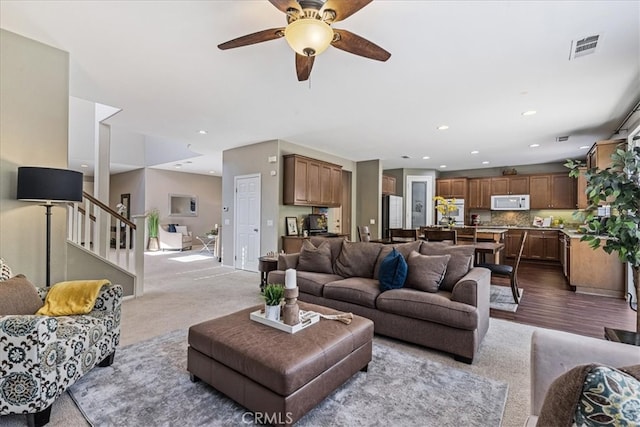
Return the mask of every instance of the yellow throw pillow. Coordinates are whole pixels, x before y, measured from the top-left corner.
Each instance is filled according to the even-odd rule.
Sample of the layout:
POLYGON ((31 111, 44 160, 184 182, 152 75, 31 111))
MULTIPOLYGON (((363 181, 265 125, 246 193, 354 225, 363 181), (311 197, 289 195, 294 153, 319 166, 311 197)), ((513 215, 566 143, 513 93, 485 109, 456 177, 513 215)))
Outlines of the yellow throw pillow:
POLYGON ((99 280, 84 280, 60 282, 52 286, 47 294, 44 305, 35 313, 38 315, 59 316, 89 313, 93 308, 99 292, 103 285, 111 283, 104 278, 99 280))

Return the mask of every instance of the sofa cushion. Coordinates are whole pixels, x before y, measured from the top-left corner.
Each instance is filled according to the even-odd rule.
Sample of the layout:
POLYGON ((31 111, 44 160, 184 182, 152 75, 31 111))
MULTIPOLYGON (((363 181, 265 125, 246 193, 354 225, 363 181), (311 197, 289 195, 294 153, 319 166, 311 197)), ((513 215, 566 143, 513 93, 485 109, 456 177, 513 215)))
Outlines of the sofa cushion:
POLYGON ((383 291, 400 288, 404 285, 407 275, 407 263, 403 255, 394 248, 393 248, 391 252, 385 257, 380 266, 379 271, 379 277, 380 289, 383 291))
MULTIPOLYGON (((311 272, 296 270, 297 285, 300 292, 322 297, 323 293, 323 288, 326 283, 337 281, 342 279, 343 277, 333 274, 311 272)), ((285 270, 276 270, 269 272, 268 283, 278 283, 285 284, 285 270)))
POLYGON ((413 242, 399 243, 388 245, 384 245, 381 249, 374 270, 374 279, 379 279, 379 271, 382 260, 395 248, 399 252, 401 253, 406 261, 409 255, 413 251, 419 251, 421 241, 411 241, 413 242))
POLYGON ((323 291, 323 296, 330 299, 352 303, 358 305, 372 308, 376 308, 376 299, 381 293, 379 282, 374 279, 368 279, 360 277, 354 277, 332 282, 325 284, 323 291))
POLYGON ((407 261, 408 269, 407 277, 405 283, 406 287, 428 292, 437 292, 439 287, 445 276, 448 262, 451 257, 450 255, 422 255, 414 251, 410 253, 407 261))
POLYGON ((0 316, 7 315, 33 315, 42 307, 43 302, 39 295, 35 286, 28 281, 24 275, 18 275, 6 280, 0 281, 0 316))
POLYGON ((640 425, 640 364, 618 370, 611 367, 595 364, 589 364, 575 367, 554 380, 547 392, 539 416, 538 425, 556 425, 571 426, 574 422, 578 425, 640 425))
POLYGON ((343 277, 354 277, 367 278, 371 279, 373 277, 374 267, 378 256, 383 245, 379 243, 361 242, 351 242, 344 240, 342 243, 342 249, 336 261, 334 272, 343 277))
POLYGON ((317 247, 314 244, 307 240, 303 240, 302 248, 299 257, 297 269, 303 271, 333 274, 333 268, 331 260, 331 251, 329 243, 325 241, 320 243, 317 247))
POLYGON ((390 290, 380 294, 376 301, 377 310, 407 317, 424 320, 456 328, 467 330, 475 330, 478 326, 478 313, 475 307, 462 303, 451 301, 449 292, 441 291, 433 293, 406 288, 390 290))
POLYGON ((449 255, 451 256, 447 265, 445 276, 440 286, 441 290, 451 291, 457 282, 469 272, 473 265, 473 261, 475 253, 475 247, 472 245, 450 245, 439 242, 424 242, 420 248, 420 253, 424 255, 449 255))

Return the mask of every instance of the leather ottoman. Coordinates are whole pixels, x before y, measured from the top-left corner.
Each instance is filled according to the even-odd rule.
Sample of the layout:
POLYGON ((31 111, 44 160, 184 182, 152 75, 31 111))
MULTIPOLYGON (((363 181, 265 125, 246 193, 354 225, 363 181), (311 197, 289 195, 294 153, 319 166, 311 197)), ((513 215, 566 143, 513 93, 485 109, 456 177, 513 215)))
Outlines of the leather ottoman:
MULTIPOLYGON (((373 321, 355 315, 350 325, 334 320, 323 320, 293 335, 251 320, 248 315, 262 307, 258 306, 189 327, 188 370, 193 381, 202 380, 254 413, 254 418, 270 424, 287 425, 294 423, 357 372, 366 369, 372 357, 373 321)), ((313 304, 299 303, 301 310, 310 310, 325 314, 336 314, 335 310, 313 304)))

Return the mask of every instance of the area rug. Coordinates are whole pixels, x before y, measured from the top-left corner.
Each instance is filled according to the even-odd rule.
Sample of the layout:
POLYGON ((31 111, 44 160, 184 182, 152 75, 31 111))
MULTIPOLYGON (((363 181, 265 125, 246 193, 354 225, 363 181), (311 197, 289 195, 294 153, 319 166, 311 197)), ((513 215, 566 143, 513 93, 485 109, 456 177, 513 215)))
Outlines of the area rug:
MULTIPOLYGON (((398 350, 387 344, 374 340, 373 359, 367 372, 359 372, 300 420, 295 426, 364 426, 375 425, 416 426, 500 426, 507 395, 507 384, 463 371, 398 350)), ((186 370, 187 331, 180 330, 119 349, 112 367, 94 369, 72 386, 70 394, 91 426, 219 426, 252 424, 254 417, 245 409, 204 383, 192 383, 186 370)))
MULTIPOLYGON (((516 312, 519 305, 514 302, 514 301, 511 289, 509 286, 490 285, 490 308, 503 311, 516 312)), ((524 290, 520 288, 519 290, 520 294, 520 302, 524 294, 524 290)))

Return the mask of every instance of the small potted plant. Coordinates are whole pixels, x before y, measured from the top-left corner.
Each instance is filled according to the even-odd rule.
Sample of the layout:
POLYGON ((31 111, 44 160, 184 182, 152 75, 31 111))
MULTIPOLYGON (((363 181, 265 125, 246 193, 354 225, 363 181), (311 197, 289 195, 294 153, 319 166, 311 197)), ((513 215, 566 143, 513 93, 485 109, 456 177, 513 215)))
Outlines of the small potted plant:
POLYGON ((284 297, 284 286, 281 284, 267 284, 264 288, 263 292, 263 296, 265 301, 265 316, 267 319, 279 321, 280 319, 280 304, 284 297))

